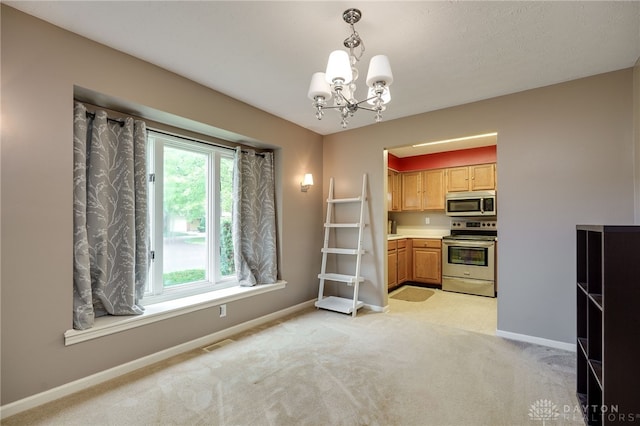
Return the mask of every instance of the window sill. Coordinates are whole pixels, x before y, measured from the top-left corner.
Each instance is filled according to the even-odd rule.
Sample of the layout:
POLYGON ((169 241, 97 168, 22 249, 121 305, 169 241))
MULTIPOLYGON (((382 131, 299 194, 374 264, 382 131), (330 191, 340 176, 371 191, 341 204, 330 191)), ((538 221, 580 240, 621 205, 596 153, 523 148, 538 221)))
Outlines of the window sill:
POLYGON ((145 306, 145 311, 142 315, 120 316, 107 316, 96 318, 94 325, 91 329, 83 330, 68 329, 64 334, 65 346, 71 345, 105 336, 188 313, 200 310, 284 288, 287 281, 279 281, 273 284, 268 284, 251 287, 244 287, 236 286, 210 292, 164 302, 145 306))

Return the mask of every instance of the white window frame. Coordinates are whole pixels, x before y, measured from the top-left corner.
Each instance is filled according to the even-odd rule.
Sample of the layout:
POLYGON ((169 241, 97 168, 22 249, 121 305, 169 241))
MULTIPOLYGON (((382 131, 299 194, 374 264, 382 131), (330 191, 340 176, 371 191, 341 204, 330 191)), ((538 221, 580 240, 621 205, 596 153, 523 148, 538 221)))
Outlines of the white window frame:
POLYGON ((141 303, 146 306, 240 285, 235 276, 220 276, 220 220, 221 216, 220 189, 220 162, 222 158, 233 159, 234 155, 232 150, 218 147, 187 137, 173 136, 160 131, 148 130, 148 173, 155 178, 150 179, 148 193, 149 213, 150 249, 153 254, 150 264, 147 288, 141 303), (163 278, 163 178, 164 150, 165 146, 207 155, 206 176, 207 182, 206 233, 207 255, 205 280, 168 287, 164 287, 163 278))

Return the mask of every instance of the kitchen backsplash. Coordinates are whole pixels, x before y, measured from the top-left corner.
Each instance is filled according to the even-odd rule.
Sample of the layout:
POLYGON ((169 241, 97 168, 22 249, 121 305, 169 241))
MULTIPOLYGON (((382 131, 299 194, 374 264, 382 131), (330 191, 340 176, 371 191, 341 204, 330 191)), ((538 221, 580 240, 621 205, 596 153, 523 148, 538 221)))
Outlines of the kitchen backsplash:
POLYGON ((421 227, 428 226, 440 228, 450 228, 451 222, 451 218, 443 213, 445 212, 391 212, 387 215, 389 220, 395 220, 398 227, 402 226, 421 227), (425 218, 429 218, 429 224, 425 224, 425 218))
POLYGON ((450 234, 450 228, 441 228, 430 226, 424 226, 420 227, 404 226, 397 226, 397 235, 404 235, 416 237, 442 237, 450 234))
POLYGON ((450 234, 451 218, 447 216, 442 212, 394 212, 389 214, 389 220, 396 220, 396 233, 403 235, 428 236, 434 236, 438 237, 450 234), (427 217, 429 220, 429 224, 424 223, 427 217))

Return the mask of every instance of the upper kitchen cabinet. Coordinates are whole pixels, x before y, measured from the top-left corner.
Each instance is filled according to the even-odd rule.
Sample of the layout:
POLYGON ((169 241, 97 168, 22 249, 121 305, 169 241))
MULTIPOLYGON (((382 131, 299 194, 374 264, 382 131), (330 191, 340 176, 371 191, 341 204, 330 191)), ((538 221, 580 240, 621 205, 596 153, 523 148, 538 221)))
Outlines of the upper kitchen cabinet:
POLYGON ((401 205, 402 211, 408 211, 421 210, 422 208, 421 200, 422 184, 422 172, 406 172, 401 174, 402 190, 401 205))
POLYGON ((422 172, 423 187, 422 198, 422 202, 423 210, 445 210, 445 175, 444 170, 440 169, 438 170, 428 170, 422 172))
POLYGON ((496 166, 494 162, 489 164, 483 164, 459 167, 449 168, 447 170, 446 186, 448 192, 455 192, 481 190, 494 190, 496 186, 496 166))
POLYGON ((400 173, 394 170, 388 169, 388 211, 396 212, 401 211, 402 194, 401 192, 402 184, 401 177, 400 173))
POLYGON ((402 211, 440 210, 444 210, 445 181, 443 169, 430 170, 401 173, 401 178, 402 202, 401 207, 402 211))

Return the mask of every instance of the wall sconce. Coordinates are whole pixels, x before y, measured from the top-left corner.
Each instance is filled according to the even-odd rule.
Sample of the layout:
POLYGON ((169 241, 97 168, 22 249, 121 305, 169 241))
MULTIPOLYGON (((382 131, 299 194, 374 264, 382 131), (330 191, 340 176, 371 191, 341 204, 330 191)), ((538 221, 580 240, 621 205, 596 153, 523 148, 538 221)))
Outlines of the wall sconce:
POLYGON ((304 176, 303 180, 300 185, 301 185, 301 192, 307 192, 310 187, 314 184, 313 179, 313 177, 311 173, 306 173, 304 176))

